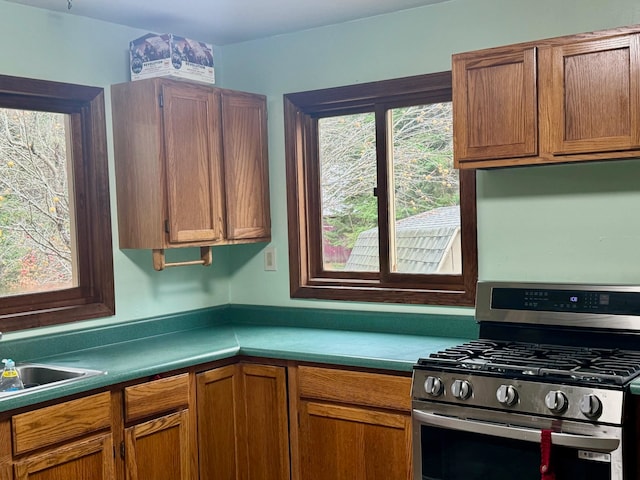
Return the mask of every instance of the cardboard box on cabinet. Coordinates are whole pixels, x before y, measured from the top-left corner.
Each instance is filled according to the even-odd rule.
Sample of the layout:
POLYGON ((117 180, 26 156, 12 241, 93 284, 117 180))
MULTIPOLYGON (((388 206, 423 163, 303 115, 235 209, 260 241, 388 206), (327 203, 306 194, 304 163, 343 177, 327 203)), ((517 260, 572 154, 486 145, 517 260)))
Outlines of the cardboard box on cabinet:
POLYGON ((149 33, 130 42, 130 62, 131 80, 139 80, 147 78, 163 76, 193 80, 211 84, 215 82, 213 51, 212 45, 172 34, 155 34, 149 33))

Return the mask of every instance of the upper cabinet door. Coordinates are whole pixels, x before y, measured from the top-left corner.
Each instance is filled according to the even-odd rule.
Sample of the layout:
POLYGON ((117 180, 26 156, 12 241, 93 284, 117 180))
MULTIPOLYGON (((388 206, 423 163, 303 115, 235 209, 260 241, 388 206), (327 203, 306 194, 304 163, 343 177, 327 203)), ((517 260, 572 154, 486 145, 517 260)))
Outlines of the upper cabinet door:
POLYGON ((640 147, 639 103, 640 99, 640 35, 634 34, 566 44, 553 47, 551 53, 551 103, 550 107, 551 135, 553 154, 574 154, 629 150, 640 147))
POLYGON ((220 133, 220 95, 212 89, 182 83, 163 85, 163 115, 168 217, 168 233, 170 243, 213 241, 222 239, 222 201, 220 164, 222 155, 220 133))
POLYGON ((452 72, 453 78, 453 90, 454 162, 457 168, 461 162, 476 160, 537 156, 538 136, 536 61, 536 47, 522 49, 506 50, 483 56, 465 54, 453 56, 452 72))
POLYGON ((266 102, 266 97, 239 92, 223 91, 222 97, 223 148, 224 154, 224 179, 226 198, 226 237, 231 240, 270 238, 270 220, 269 195, 266 102))

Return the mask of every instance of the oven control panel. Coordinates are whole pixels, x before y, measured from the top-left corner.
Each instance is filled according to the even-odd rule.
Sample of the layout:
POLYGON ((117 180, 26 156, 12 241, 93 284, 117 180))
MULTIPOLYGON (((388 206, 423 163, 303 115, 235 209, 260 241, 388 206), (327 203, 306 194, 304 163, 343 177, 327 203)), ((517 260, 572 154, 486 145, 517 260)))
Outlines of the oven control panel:
POLYGON ((519 288, 498 287, 492 289, 491 300, 491 308, 500 309, 558 312, 615 314, 623 315, 634 314, 640 314, 640 292, 600 291, 536 288, 519 288))
POLYGON ((414 400, 439 402, 506 410, 519 413, 550 416, 566 419, 617 424, 622 424, 623 390, 617 390, 558 384, 468 374, 416 369, 414 373, 412 395, 414 400))
POLYGON ((529 324, 563 326, 574 328, 610 329, 640 332, 640 285, 595 285, 504 282, 478 281, 475 315, 477 322, 504 322, 514 324, 529 324))

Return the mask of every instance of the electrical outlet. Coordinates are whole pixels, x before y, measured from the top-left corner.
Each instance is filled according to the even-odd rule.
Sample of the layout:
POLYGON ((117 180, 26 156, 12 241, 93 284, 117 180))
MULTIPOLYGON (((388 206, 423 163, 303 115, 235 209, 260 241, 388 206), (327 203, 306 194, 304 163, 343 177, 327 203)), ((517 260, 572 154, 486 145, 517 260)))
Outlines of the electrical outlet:
POLYGON ((264 271, 276 271, 277 269, 276 255, 276 251, 275 247, 267 247, 264 251, 264 271))

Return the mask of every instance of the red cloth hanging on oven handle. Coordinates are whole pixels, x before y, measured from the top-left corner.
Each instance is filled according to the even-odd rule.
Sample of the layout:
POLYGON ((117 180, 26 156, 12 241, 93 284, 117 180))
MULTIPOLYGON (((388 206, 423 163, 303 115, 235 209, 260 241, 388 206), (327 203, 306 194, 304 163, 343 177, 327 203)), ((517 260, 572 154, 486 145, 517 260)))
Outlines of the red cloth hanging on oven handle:
POLYGON ((542 429, 541 432, 541 463, 540 468, 541 476, 541 480, 555 480, 555 475, 552 470, 551 461, 551 455, 552 441, 551 430, 546 430, 542 429))

